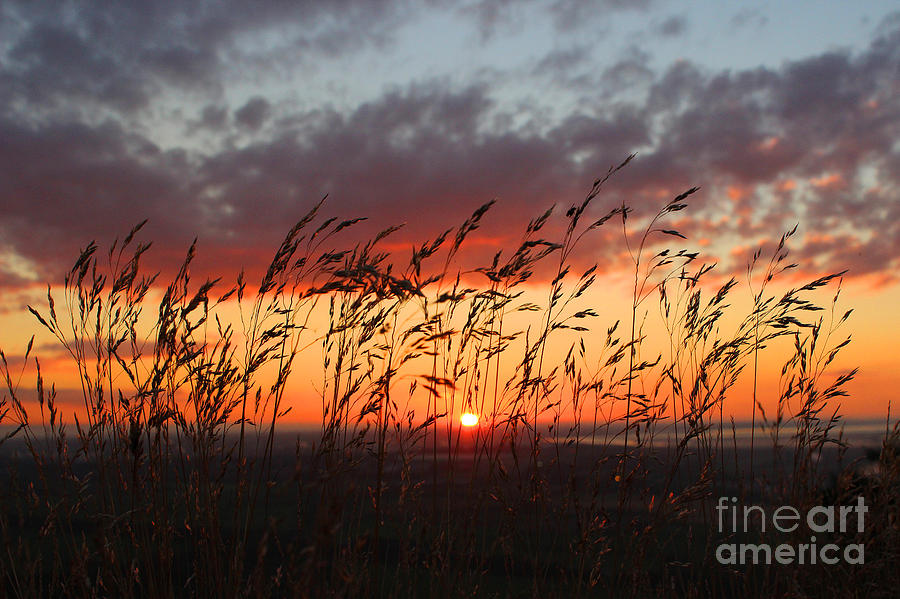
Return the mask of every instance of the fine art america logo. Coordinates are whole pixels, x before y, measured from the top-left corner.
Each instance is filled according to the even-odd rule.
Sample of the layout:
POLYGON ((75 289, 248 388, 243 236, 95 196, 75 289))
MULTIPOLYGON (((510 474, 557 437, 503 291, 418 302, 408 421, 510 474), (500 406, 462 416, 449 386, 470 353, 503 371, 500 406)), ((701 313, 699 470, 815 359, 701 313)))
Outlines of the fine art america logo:
POLYGON ((865 514, 868 510, 863 497, 858 497, 856 505, 828 506, 815 506, 804 513, 791 506, 785 505, 775 508, 769 517, 762 506, 738 506, 736 497, 720 497, 716 506, 719 533, 751 533, 753 521, 758 523, 760 533, 766 534, 781 533, 792 533, 805 524, 810 533, 809 542, 795 545, 785 543, 775 544, 723 543, 716 548, 716 559, 724 565, 749 564, 836 564, 842 560, 849 564, 864 564, 864 543, 841 545, 817 542, 816 534, 857 532, 863 533, 865 514))

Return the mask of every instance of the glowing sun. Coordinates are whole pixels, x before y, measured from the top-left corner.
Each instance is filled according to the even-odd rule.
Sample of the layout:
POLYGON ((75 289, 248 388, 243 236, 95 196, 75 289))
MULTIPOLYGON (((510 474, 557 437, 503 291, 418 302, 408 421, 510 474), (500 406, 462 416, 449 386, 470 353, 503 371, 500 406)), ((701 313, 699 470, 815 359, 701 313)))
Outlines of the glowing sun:
POLYGON ((460 422, 462 426, 470 427, 478 425, 479 420, 478 415, 470 412, 464 412, 460 417, 460 422))

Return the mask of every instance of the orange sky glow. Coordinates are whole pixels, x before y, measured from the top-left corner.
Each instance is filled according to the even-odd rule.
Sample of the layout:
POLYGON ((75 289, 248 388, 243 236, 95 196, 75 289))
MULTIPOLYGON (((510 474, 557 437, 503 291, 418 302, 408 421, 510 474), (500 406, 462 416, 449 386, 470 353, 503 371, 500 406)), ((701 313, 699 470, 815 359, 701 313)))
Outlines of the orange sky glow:
MULTIPOLYGON (((649 2, 605 2, 603 11, 561 2, 381 3, 282 3, 249 13, 227 5, 169 4, 150 11, 86 4, 70 11, 27 2, 0 5, 0 338, 12 385, 33 410, 36 355, 44 376, 71 414, 83 400, 72 361, 26 309, 47 313, 46 285, 53 287, 57 313, 65 317, 61 282, 82 249, 95 239, 102 268, 110 242, 146 221, 134 242, 153 244, 140 260, 142 273, 156 273, 138 329, 151 339, 158 301, 195 238, 190 290, 210 277, 222 293, 244 272, 248 303, 288 230, 325 197, 296 251, 323 258, 332 271, 297 284, 298 294, 338 276, 336 266, 385 232, 371 251, 381 265, 358 276, 397 296, 435 271, 446 277, 426 290, 428 323, 412 331, 419 297, 376 326, 361 316, 353 325, 362 339, 344 386, 360 368, 379 374, 397 347, 420 338, 426 326, 453 329, 439 369, 426 353, 390 367, 391 400, 420 420, 435 411, 434 396, 455 418, 470 400, 503 418, 523 376, 552 405, 540 418, 574 418, 567 377, 593 381, 613 418, 638 394, 653 394, 660 406, 672 405, 673 384, 657 384, 674 355, 697 357, 716 348, 689 344, 665 326, 652 275, 632 316, 634 265, 694 256, 690 269, 716 264, 700 284, 705 302, 732 276, 737 282, 712 339, 728 339, 743 321, 783 233, 794 229, 781 272, 767 289, 771 297, 831 273, 845 272, 835 319, 854 309, 845 323, 815 347, 817 360, 851 336, 816 380, 824 387, 858 367, 860 372, 830 404, 852 417, 884 417, 899 398, 900 362, 895 351, 900 301, 900 136, 900 19, 892 3, 826 3, 806 12, 787 2, 761 12, 709 1, 690 8, 649 2), (522 275, 518 297, 502 320, 468 332, 459 313, 441 323, 439 300, 457 281, 472 289, 456 308, 467 311, 503 270, 522 275), (641 343, 636 362, 654 362, 623 392, 622 371, 607 367, 606 331, 619 320, 616 343, 629 343, 633 315, 641 343), (576 301, 547 320, 548 291, 565 252, 564 294, 577 289, 581 272, 597 277, 576 301), (574 328, 552 327, 533 373, 515 368, 550 321, 574 328), (450 377, 465 335, 464 371, 450 377), (448 249, 467 226, 465 243, 446 261, 448 249), (436 243, 425 267, 410 258, 436 243), (548 252, 532 270, 523 257, 548 252), (750 283, 746 269, 756 251, 760 255, 750 283), (499 356, 489 348, 515 333, 499 356), (27 366, 21 362, 32 334, 35 340, 27 366), (654 228, 639 253, 642 230, 654 228)), ((319 423, 332 392, 333 348, 322 347, 330 324, 327 292, 303 327, 283 399, 288 422, 319 423)), ((785 336, 759 353, 755 379, 748 361, 728 392, 725 411, 737 418, 753 417, 753 380, 759 403, 770 414, 785 383, 781 370, 793 349, 785 336)), ((222 326, 232 325, 238 349, 245 326, 232 298, 216 309, 222 326)), ((806 295, 828 309, 837 280, 806 295)), ((108 385, 127 396, 136 389, 121 371, 108 385)), ((367 378, 353 395, 363 411, 373 383, 367 378)), ((684 383, 697 379, 698 364, 680 363, 684 383)), ((799 313, 808 322, 833 316, 829 309, 799 313)), ((212 316, 205 329, 210 343, 218 335, 212 316)), ((259 378, 261 397, 273 383, 259 378)))
MULTIPOLYGON (((891 348, 895 342, 893 331, 884 325, 884 314, 900 301, 900 285, 874 287, 871 281, 859 279, 844 284, 838 309, 841 314, 850 307, 855 310, 830 343, 834 344, 850 333, 852 341, 823 373, 822 386, 854 367, 861 369, 856 379, 846 386, 849 397, 838 398, 841 415, 857 418, 880 418, 886 416, 890 404, 898 405, 893 390, 900 388, 900 371, 891 348)), ((40 361, 46 388, 54 383, 63 415, 68 420, 77 413, 84 419, 83 399, 73 360, 27 311, 9 307, 4 314, 0 343, 10 364, 19 389, 19 397, 34 411, 35 355, 40 361), (35 340, 29 364, 22 369, 21 360, 27 342, 33 333, 35 340)), ((304 338, 285 393, 285 405, 292 409, 283 419, 286 423, 313 424, 321 422, 324 404, 322 389, 327 387, 322 338, 328 327, 326 314, 318 309, 310 320, 304 338)), ((569 345, 583 340, 587 351, 577 366, 587 373, 599 367, 599 340, 616 319, 627 323, 630 307, 629 284, 625 275, 613 276, 585 298, 581 305, 593 307, 601 316, 593 320, 592 331, 583 333, 564 331, 548 345, 545 372, 562 363, 569 345)), ((778 373, 792 349, 792 341, 781 339, 760 353, 757 397, 768 414, 774 414, 776 399, 783 383, 778 373)), ((410 385, 416 378, 429 372, 429 361, 415 360, 400 369, 394 383, 394 398, 399 398, 401 409, 414 412, 420 421, 429 411, 430 394, 419 388, 409 395, 410 385)), ((661 356, 665 364, 671 350, 655 296, 640 308, 647 338, 641 351, 641 359, 661 356)), ((752 417, 752 372, 749 367, 726 397, 726 416, 742 420, 752 417)), ((457 418, 465 410, 466 390, 461 381, 454 392, 450 387, 438 388, 445 410, 457 418)), ((564 385, 549 397, 560 404, 541 415, 540 420, 548 423, 556 416, 565 422, 575 417, 564 385)), ((492 383, 485 383, 488 393, 477 394, 473 412, 487 418, 504 416, 503 408, 494 407, 492 383)), ((514 344, 500 366, 498 382, 512 378, 523 346, 514 344)), ((523 331, 540 323, 529 312, 510 315, 505 326, 523 331)), ((735 317, 724 319, 721 334, 725 336, 740 314, 741 303, 748 301, 746 288, 734 291, 735 317)), ((546 302, 546 284, 529 284, 521 302, 546 302)), ((219 306, 217 314, 224 320, 240 322, 234 301, 219 306)), ((135 390, 120 372, 112 385, 127 396, 135 390)), ((605 401, 601 412, 613 416, 621 415, 624 403, 605 401)), ((31 301, 40 311, 46 313, 46 298, 35 288, 31 301)), ((642 388, 652 386, 660 375, 659 369, 650 371, 641 382, 642 388)), ((671 389, 663 387, 660 400, 671 407, 671 389)), ((831 297, 834 284, 817 295, 819 300, 831 297)), ((145 313, 155 314, 151 297, 145 313)), ((668 416, 670 407, 663 410, 668 416)))

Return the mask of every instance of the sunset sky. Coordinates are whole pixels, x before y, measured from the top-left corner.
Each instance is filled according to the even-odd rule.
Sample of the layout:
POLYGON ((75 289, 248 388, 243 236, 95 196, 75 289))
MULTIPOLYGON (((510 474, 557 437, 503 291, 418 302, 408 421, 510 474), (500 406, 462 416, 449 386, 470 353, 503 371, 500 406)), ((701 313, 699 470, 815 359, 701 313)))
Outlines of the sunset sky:
MULTIPOLYGON (((635 151, 638 157, 611 181, 592 208, 598 217, 624 201, 646 217, 688 186, 702 186, 676 224, 688 242, 719 262, 717 274, 744 276, 747 259, 760 244, 769 247, 797 223, 791 256, 799 280, 847 269, 841 305, 855 309, 848 326, 854 338, 836 369, 861 367, 844 411, 851 416, 884 416, 889 400, 898 411, 900 274, 900 13, 893 2, 679 2, 659 0, 426 2, 339 0, 331 2, 3 2, 0 6, 0 346, 10 358, 21 354, 36 326, 24 306, 41 306, 48 282, 55 286, 89 240, 106 243, 146 218, 145 238, 154 242, 149 265, 164 270, 174 268, 195 236, 203 268, 232 281, 242 266, 253 274, 265 266, 287 229, 326 193, 330 211, 343 217, 369 216, 373 229, 404 221, 408 225, 393 239, 398 250, 457 224, 482 203, 497 198, 479 234, 488 254, 517 242, 527 221, 557 203, 562 210, 584 197, 594 179, 635 151)), ((623 248, 596 239, 583 248, 582 260, 600 262, 615 281, 623 248)))

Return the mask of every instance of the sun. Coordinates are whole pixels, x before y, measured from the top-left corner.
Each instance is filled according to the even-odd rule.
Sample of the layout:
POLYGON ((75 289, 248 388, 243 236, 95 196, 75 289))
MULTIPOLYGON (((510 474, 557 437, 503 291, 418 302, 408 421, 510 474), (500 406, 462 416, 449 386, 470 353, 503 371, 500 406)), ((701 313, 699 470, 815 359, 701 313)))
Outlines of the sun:
POLYGON ((471 412, 464 412, 460 417, 460 422, 462 426, 469 427, 476 426, 479 421, 478 415, 471 412))

